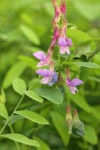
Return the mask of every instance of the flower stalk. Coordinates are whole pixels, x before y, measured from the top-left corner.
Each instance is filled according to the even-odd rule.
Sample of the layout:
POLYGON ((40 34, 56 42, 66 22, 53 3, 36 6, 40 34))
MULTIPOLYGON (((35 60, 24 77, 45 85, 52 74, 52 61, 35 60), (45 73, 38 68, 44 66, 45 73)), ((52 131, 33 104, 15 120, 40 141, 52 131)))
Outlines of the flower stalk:
MULTIPOLYGON (((52 39, 50 45, 48 49, 47 54, 41 51, 39 51, 33 54, 36 58, 40 60, 40 62, 38 62, 37 67, 42 67, 46 66, 46 68, 44 69, 40 69, 36 71, 37 74, 43 77, 41 81, 42 84, 52 85, 56 83, 59 78, 58 76, 61 75, 60 66, 61 60, 59 55, 70 54, 70 47, 73 46, 72 41, 71 39, 66 36, 67 27, 66 10, 66 2, 65 0, 61 0, 59 6, 58 0, 52 0, 52 3, 54 7, 55 12, 54 17, 52 21, 52 23, 54 31, 52 39), (55 49, 56 44, 57 44, 59 48, 58 57, 58 68, 56 70, 58 70, 58 74, 55 70, 55 65, 53 58, 53 54, 55 49), (52 63, 53 63, 53 71, 52 71, 49 69, 52 63), (61 21, 61 26, 60 24, 61 21)), ((74 94, 79 91, 78 90, 76 87, 84 82, 77 78, 76 78, 72 80, 71 79, 70 75, 69 75, 67 74, 66 82, 64 79, 64 83, 65 81, 68 88, 69 88, 71 93, 74 94)), ((69 69, 69 74, 70 74, 70 70, 69 69)))

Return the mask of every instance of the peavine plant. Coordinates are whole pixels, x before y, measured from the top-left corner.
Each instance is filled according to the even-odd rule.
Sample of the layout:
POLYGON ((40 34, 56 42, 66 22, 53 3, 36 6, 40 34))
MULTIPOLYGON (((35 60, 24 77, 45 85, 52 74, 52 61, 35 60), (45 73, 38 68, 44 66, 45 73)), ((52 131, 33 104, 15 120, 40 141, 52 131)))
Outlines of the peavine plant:
MULTIPOLYGON (((60 7, 57 0, 52 0, 55 11, 55 15, 52 22, 54 30, 54 32, 52 40, 50 46, 49 46, 47 54, 41 51, 36 52, 32 55, 34 56, 41 61, 37 64, 37 67, 41 67, 46 66, 49 68, 47 69, 40 69, 36 71, 36 73, 43 77, 41 81, 41 83, 46 85, 53 86, 53 84, 57 83, 55 88, 58 89, 64 87, 66 91, 68 86, 68 89, 69 87, 71 93, 74 94, 79 91, 78 90, 78 89, 75 87, 83 83, 83 81, 77 78, 71 79, 70 67, 64 67, 60 65, 64 63, 65 62, 71 62, 70 57, 63 61, 60 57, 61 53, 63 56, 65 53, 65 59, 67 54, 71 54, 70 53, 69 47, 73 46, 72 41, 70 38, 66 37, 67 28, 66 11, 66 2, 65 0, 61 0, 60 5, 60 7), (58 49, 58 60, 53 60, 53 55, 55 47, 56 45, 60 51, 58 49), (61 75, 65 73, 65 74, 64 77, 61 75), (59 88, 59 82, 61 83, 59 88)), ((76 113, 75 112, 74 119, 72 119, 71 115, 71 111, 69 107, 70 106, 67 106, 68 111, 66 115, 66 123, 68 124, 69 132, 70 133, 72 133, 72 130, 73 126, 79 130, 81 135, 81 131, 83 135, 84 131, 83 125, 81 122, 78 118, 78 114, 76 113), (78 119, 75 119, 76 117, 78 119), (74 122, 75 122, 75 126, 74 123, 74 122)))
MULTIPOLYGON (((12 83, 14 89, 21 97, 18 103, 12 111, 11 116, 5 106, 6 98, 5 93, 3 89, 1 89, 0 102, 0 115, 6 119, 2 121, 4 124, 0 132, 1 139, 6 138, 15 141, 16 147, 19 150, 32 149, 24 145, 33 146, 33 149, 41 150, 39 149, 47 150, 52 149, 56 146, 60 145, 65 150, 69 142, 70 137, 82 138, 91 143, 97 143, 97 138, 94 129, 89 125, 84 126, 83 122, 80 120, 79 115, 77 110, 77 106, 83 110, 86 112, 85 116, 90 113, 95 117, 97 112, 85 101, 84 96, 84 90, 82 90, 83 86, 81 84, 85 83, 86 78, 84 77, 88 72, 87 68, 99 68, 99 65, 91 62, 92 58, 98 50, 94 52, 88 53, 83 52, 81 48, 82 44, 78 46, 78 42, 87 44, 88 46, 88 42, 91 42, 94 46, 94 42, 90 36, 78 30, 72 30, 67 28, 71 26, 66 19, 66 0, 52 0, 53 6, 54 6, 55 14, 52 22, 53 30, 53 36, 46 55, 43 51, 38 51, 32 54, 40 61, 37 65, 37 61, 34 57, 34 62, 32 59, 25 56, 21 56, 18 58, 22 61, 15 64, 8 73, 3 83, 3 88, 6 89, 12 83), (34 69, 40 77, 36 76, 28 87, 25 83, 22 79, 18 78, 25 69, 26 69, 27 65, 34 69), (17 123, 19 122, 22 127, 21 132, 14 131, 13 123, 17 123), (93 140, 90 139, 89 136, 92 131, 93 135, 93 140), (59 134, 61 138, 60 140, 55 136, 50 135, 58 135, 59 134), (11 133, 5 130, 8 125, 11 133), (78 93, 77 86, 81 85, 81 88, 78 93), (86 56, 84 60, 82 53, 86 56), (31 101, 26 101, 29 97, 31 101), (41 69, 37 69, 37 67, 41 67, 41 69), (15 72, 14 77, 12 72, 15 72), (40 82, 41 76, 43 77, 40 82), (20 142, 23 145, 19 145, 20 142), (18 73, 15 71, 18 70, 18 73), (2 133, 5 131, 5 134, 2 133)), ((37 36, 28 28, 24 25, 21 25, 20 28, 24 35, 28 37, 32 42, 39 43, 37 36), (32 37, 36 37, 34 41, 32 37)))

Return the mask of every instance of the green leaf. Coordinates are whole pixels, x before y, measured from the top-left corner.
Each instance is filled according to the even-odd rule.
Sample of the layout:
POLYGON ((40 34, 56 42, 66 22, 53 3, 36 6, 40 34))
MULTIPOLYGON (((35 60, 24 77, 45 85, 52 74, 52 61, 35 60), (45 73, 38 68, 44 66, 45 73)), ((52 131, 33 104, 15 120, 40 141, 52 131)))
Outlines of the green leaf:
POLYGON ((0 101, 0 116, 5 117, 3 118, 8 119, 8 115, 7 110, 3 102, 2 104, 0 101))
POLYGON ((23 144, 37 147, 40 146, 38 142, 36 140, 32 140, 28 138, 23 135, 15 133, 11 134, 6 134, 0 135, 1 137, 10 139, 11 140, 18 142, 23 144))
POLYGON ((6 101, 6 95, 3 89, 1 87, 1 89, 0 102, 3 103, 7 102, 6 101))
POLYGON ((90 62, 73 62, 73 64, 80 66, 86 67, 89 68, 100 68, 100 66, 98 64, 90 62))
POLYGON ((77 0, 72 0, 73 5, 75 6, 81 15, 91 21, 97 18, 98 16, 99 18, 100 12, 100 3, 98 2, 93 1, 92 3, 92 0, 90 4, 90 2, 86 0, 82 1, 83 0, 79 0, 75 1, 77 0))
POLYGON ((85 111, 89 113, 91 113, 92 110, 91 105, 90 107, 86 101, 83 96, 82 96, 77 93, 77 94, 74 95, 70 94, 69 95, 70 98, 74 103, 85 111))
POLYGON ((22 111, 17 111, 14 113, 18 114, 31 121, 39 124, 45 124, 43 125, 48 124, 50 123, 45 119, 45 118, 38 114, 34 112, 26 110, 20 110, 22 111))
POLYGON ((13 115, 10 119, 8 123, 8 125, 11 125, 20 120, 24 119, 24 117, 17 115, 13 115))
POLYGON ((30 67, 34 70, 38 69, 36 68, 37 62, 34 58, 33 56, 33 59, 29 57, 22 55, 20 55, 19 58, 21 61, 30 67))
POLYGON ((81 44, 85 42, 90 41, 92 40, 91 36, 86 33, 83 32, 79 30, 69 29, 67 31, 67 36, 73 39, 71 40, 76 44, 81 44))
POLYGON ((83 138, 88 142, 93 145, 95 145, 99 142, 98 141, 97 135, 95 130, 92 126, 88 125, 86 125, 85 128, 85 134, 83 138))
POLYGON ((26 90, 26 85, 24 81, 18 78, 15 78, 12 83, 14 90, 21 95, 23 95, 26 90))
POLYGON ((38 102, 42 103, 43 102, 43 98, 39 97, 36 92, 35 92, 31 90, 29 90, 25 91, 25 93, 26 95, 34 100, 36 100, 38 102))
POLYGON ((83 111, 79 112, 80 121, 81 120, 87 124, 87 123, 90 124, 95 124, 96 121, 97 123, 97 119, 93 116, 92 112, 90 117, 90 113, 87 113, 86 111, 83 111))
POLYGON ((74 65, 72 64, 77 65, 82 67, 91 68, 100 68, 100 66, 98 64, 90 62, 68 62, 64 61, 61 65, 61 66, 66 67, 68 65, 74 65))
POLYGON ((94 81, 100 83, 100 79, 96 77, 89 76, 88 79, 92 81, 94 81))
POLYGON ((51 112, 50 114, 55 127, 57 130, 63 141, 65 145, 67 145, 69 141, 69 135, 67 127, 66 127, 64 118, 59 114, 56 112, 51 112))
POLYGON ((22 24, 21 26, 20 24, 20 29, 25 36, 32 42, 37 45, 41 44, 40 43, 40 41, 37 35, 33 30, 34 29, 32 29, 27 26, 22 24))
POLYGON ((26 65, 21 62, 17 62, 19 63, 14 64, 7 73, 3 82, 3 87, 4 89, 8 88, 11 84, 12 82, 15 78, 20 76, 26 68, 26 65))
POLYGON ((36 89, 38 90, 36 91, 38 95, 56 104, 61 104, 63 101, 63 96, 59 89, 43 87, 43 88, 36 89))
POLYGON ((100 121, 100 106, 97 106, 93 107, 92 111, 92 115, 98 120, 99 123, 100 121))
POLYGON ((33 138, 38 141, 40 145, 40 147, 35 148, 38 150, 50 150, 49 146, 43 141, 37 137, 33 138))

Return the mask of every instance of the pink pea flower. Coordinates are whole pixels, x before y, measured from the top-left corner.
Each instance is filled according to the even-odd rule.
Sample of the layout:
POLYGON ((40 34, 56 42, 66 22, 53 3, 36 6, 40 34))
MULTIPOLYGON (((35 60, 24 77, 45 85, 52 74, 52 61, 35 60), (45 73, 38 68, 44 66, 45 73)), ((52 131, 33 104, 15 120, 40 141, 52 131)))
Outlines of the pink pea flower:
POLYGON ((78 90, 76 87, 77 86, 83 84, 83 81, 77 78, 74 78, 72 81, 69 77, 66 79, 66 83, 68 87, 69 87, 72 94, 74 94, 79 91, 78 90))
POLYGON ((69 47, 73 45, 72 42, 72 40, 71 39, 66 37, 66 31, 67 25, 67 21, 68 20, 64 19, 62 24, 62 28, 61 26, 59 37, 58 40, 58 44, 60 47, 60 53, 62 54, 66 54, 64 53, 70 54, 69 47))
POLYGON ((60 47, 60 53, 62 54, 66 54, 64 53, 70 54, 69 47, 72 46, 72 40, 66 37, 60 37, 58 40, 58 44, 60 47))
POLYGON ((58 77, 57 73, 52 71, 53 70, 41 69, 40 69, 36 71, 36 73, 44 77, 42 78, 41 83, 43 84, 47 84, 51 86, 55 83, 57 82, 58 78, 58 77))
POLYGON ((41 61, 37 64, 37 67, 40 67, 49 65, 51 60, 51 56, 48 52, 47 56, 44 52, 41 51, 39 51, 33 54, 33 56, 34 56, 41 61))

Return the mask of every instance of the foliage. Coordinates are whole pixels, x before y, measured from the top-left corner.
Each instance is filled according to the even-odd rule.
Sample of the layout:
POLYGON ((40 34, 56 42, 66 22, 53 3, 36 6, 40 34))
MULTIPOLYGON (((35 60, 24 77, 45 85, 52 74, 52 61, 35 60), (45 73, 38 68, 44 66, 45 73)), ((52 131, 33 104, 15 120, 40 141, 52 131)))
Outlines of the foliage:
MULTIPOLYGON (((70 67, 73 77, 77 76, 85 82, 79 89, 79 93, 75 95, 70 94, 68 90, 64 91, 64 87, 59 86, 59 90, 55 87, 50 88, 42 85, 39 78, 35 73, 37 60, 31 55, 41 49, 42 50, 47 51, 51 39, 52 31, 52 26, 51 21, 53 17, 53 8, 51 0, 4 0, 0 2, 0 62, 0 120, 0 150, 8 150, 6 149, 14 150, 51 150, 68 150, 72 149, 77 150, 100 150, 99 136, 100 134, 100 101, 99 103, 100 95, 100 31, 100 22, 99 18, 100 14, 100 0, 67 0, 67 15, 68 25, 67 36, 72 38, 74 45, 71 49, 71 55, 66 57, 61 55, 61 64, 60 69, 70 67), (69 102, 69 98, 73 106, 79 110, 79 116, 85 125, 85 134, 83 137, 76 134, 69 135, 65 120, 66 112, 66 107, 69 102)), ((54 59, 58 60, 58 52, 56 47, 54 54, 54 59)), ((58 61, 56 65, 60 63, 58 61)))

